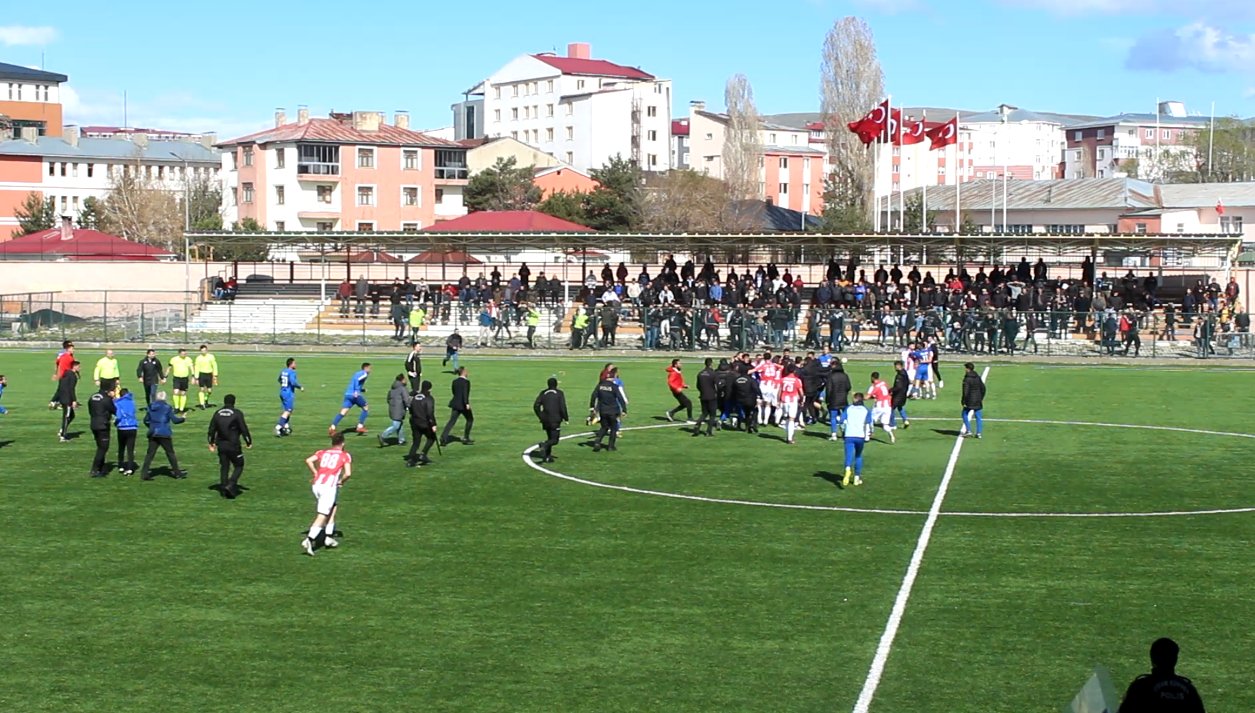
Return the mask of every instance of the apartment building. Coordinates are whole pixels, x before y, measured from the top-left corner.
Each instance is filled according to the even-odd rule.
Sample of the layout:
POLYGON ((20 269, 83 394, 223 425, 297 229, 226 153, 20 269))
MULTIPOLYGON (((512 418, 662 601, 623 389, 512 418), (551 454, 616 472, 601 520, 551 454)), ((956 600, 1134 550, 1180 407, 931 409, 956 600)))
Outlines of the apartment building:
POLYGON ((217 181, 221 163, 219 151, 212 147, 216 139, 211 133, 200 140, 150 140, 146 134, 138 133, 111 139, 81 138, 78 126, 66 126, 55 136, 38 134, 35 126, 25 126, 15 138, 0 134, 0 240, 9 238, 18 222, 14 214, 32 192, 53 200, 58 214, 77 219, 87 198, 105 198, 118 174, 135 172, 141 174, 156 187, 175 192, 183 190, 187 182, 193 180, 217 181))
POLYGON ((590 44, 574 43, 568 46, 566 57, 550 53, 521 55, 464 93, 464 101, 452 105, 456 140, 471 140, 492 137, 510 137, 549 154, 583 172, 600 168, 616 155, 629 159, 645 171, 667 171, 671 166, 670 136, 671 120, 671 82, 635 68, 592 57, 590 44))
POLYGON ((333 113, 327 118, 310 118, 308 110, 300 109, 295 122, 289 123, 285 111, 276 112, 275 128, 221 143, 225 223, 251 218, 271 231, 385 231, 420 230, 438 221, 464 215, 463 192, 469 176, 466 146, 410 130, 408 113, 398 112, 389 126, 380 112, 333 113))
MULTIPOLYGON (((817 215, 821 214, 826 151, 811 144, 811 130, 762 121, 760 125, 759 140, 763 148, 763 155, 760 159, 759 197, 779 207, 817 215)), ((689 168, 719 179, 724 179, 723 151, 728 123, 728 115, 705 111, 705 102, 695 101, 690 103, 688 122, 688 148, 689 168)))
POLYGON ((1101 178, 1130 176, 1150 180, 1158 180, 1174 166, 1188 164, 1195 156, 1190 141, 1195 133, 1208 127, 1208 117, 1187 115, 1184 105, 1179 102, 1161 102, 1158 113, 1127 113, 1077 124, 1068 128, 1066 139, 1065 173, 1068 178, 1101 178))
POLYGON ((66 75, 4 63, 0 63, 0 129, 11 129, 14 136, 20 136, 23 128, 34 128, 38 136, 61 136, 63 128, 63 114, 60 99, 60 85, 68 80, 66 75))

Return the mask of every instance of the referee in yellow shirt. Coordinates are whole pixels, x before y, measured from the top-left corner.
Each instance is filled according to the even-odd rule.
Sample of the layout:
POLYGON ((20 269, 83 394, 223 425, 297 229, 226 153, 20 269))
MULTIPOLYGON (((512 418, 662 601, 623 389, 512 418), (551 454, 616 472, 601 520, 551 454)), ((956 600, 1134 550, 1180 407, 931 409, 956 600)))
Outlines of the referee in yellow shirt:
POLYGON ((190 378, 194 367, 192 358, 188 357, 186 349, 179 349, 177 355, 170 360, 166 376, 172 379, 173 404, 171 404, 175 411, 186 412, 187 400, 187 394, 190 378))
POLYGON ((94 382, 102 393, 110 393, 116 390, 120 375, 118 364, 113 350, 107 349, 104 357, 100 358, 95 367, 93 377, 94 382))
POLYGON ((198 408, 204 410, 208 404, 213 388, 218 382, 218 366, 215 357, 209 353, 207 345, 202 344, 199 349, 200 353, 195 360, 195 369, 197 376, 199 389, 198 400, 199 398, 198 408))

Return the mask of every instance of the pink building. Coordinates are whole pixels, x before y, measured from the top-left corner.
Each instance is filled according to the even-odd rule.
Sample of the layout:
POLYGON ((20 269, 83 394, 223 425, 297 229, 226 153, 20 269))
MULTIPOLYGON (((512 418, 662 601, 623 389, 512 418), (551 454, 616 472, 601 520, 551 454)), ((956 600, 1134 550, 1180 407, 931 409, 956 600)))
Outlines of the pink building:
POLYGON ((267 230, 292 232, 311 231, 388 231, 419 230, 436 222, 465 214, 461 195, 469 177, 464 146, 410 130, 407 114, 398 112, 391 126, 380 112, 332 113, 329 119, 311 118, 302 108, 295 123, 287 123, 284 111, 277 112, 275 128, 223 143, 224 209, 227 224, 252 218, 267 230))

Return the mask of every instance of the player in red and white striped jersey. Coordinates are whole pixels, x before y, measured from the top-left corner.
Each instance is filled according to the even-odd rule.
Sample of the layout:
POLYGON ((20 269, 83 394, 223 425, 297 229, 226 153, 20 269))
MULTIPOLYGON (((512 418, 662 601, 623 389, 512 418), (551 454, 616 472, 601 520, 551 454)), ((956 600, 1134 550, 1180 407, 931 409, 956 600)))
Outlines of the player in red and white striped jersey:
POLYGON ((764 353, 764 360, 752 369, 751 374, 757 374, 762 397, 759 403, 759 416, 758 423, 768 423, 775 424, 779 423, 779 393, 780 383, 783 377, 783 367, 780 363, 778 356, 773 358, 769 351, 764 353))
POLYGON ((796 368, 792 365, 786 367, 785 374, 780 383, 779 396, 782 414, 786 429, 786 439, 789 444, 794 444, 794 434, 801 409, 800 405, 804 390, 801 379, 796 375, 796 368))
POLYGON ((881 380, 878 371, 871 374, 872 385, 868 392, 867 396, 874 399, 875 405, 872 411, 873 425, 881 424, 892 442, 896 442, 893 428, 890 424, 892 411, 892 397, 888 386, 885 381, 881 380))
POLYGON ((312 474, 312 491, 316 498, 316 516, 301 546, 309 556, 314 556, 314 546, 320 534, 326 533, 323 542, 326 547, 333 548, 339 544, 332 536, 336 531, 334 523, 338 508, 338 493, 340 486, 352 476, 351 455, 344 450, 345 437, 338 433, 331 438, 331 449, 320 450, 305 460, 306 464, 312 474))

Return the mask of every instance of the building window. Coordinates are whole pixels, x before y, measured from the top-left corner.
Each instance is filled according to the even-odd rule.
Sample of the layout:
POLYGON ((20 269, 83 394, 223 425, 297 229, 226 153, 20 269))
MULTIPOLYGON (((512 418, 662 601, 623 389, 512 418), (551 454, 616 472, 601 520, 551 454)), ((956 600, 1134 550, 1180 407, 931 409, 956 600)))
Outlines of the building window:
POLYGON ((565 102, 566 111, 565 112, 567 116, 573 115, 574 111, 574 107, 572 102, 565 102))
POLYGON ((554 142, 554 128, 546 128, 546 138, 547 142, 554 142))
POLYGON ((1154 139, 1154 129, 1148 128, 1144 131, 1145 138, 1150 139, 1154 139))
POLYGON ((91 178, 93 177, 94 169, 94 164, 88 163, 86 166, 86 177, 91 178))
POLYGON ((1237 216, 1222 216, 1220 224, 1221 232, 1228 234, 1237 234, 1243 232, 1243 221, 1241 217, 1237 216))
POLYGON ((253 203, 254 195, 254 188, 253 183, 247 182, 242 184, 242 192, 243 196, 242 201, 245 204, 249 204, 253 203))
POLYGON ((157 178, 160 182, 160 180, 164 180, 165 176, 165 166, 157 166, 157 178))
POLYGON ((56 162, 49 162, 48 167, 48 176, 56 176, 56 162))
POLYGON ((500 123, 501 119, 501 109, 494 109, 494 123, 500 123))
POLYGON ((511 138, 517 141, 518 137, 518 132, 516 131, 511 131, 511 138))
POLYGON ((511 96, 515 98, 519 97, 519 87, 516 83, 515 85, 511 85, 511 96))
POLYGON ((646 113, 647 117, 657 117, 657 106, 647 106, 646 113))
POLYGON ((574 128, 570 126, 566 127, 566 140, 570 141, 574 139, 574 128))
POLYGON ((788 193, 789 183, 780 183, 779 186, 779 191, 778 191, 780 195, 787 195, 788 193))
POLYGON ((375 166, 375 151, 371 148, 359 148, 357 152, 357 167, 364 169, 373 169, 375 166))
POLYGON ((374 222, 365 221, 361 221, 357 223, 357 232, 374 232, 374 222))
POLYGON ((301 144, 297 146, 298 156, 298 164, 297 173, 301 175, 339 175, 339 146, 315 144, 301 144))
POLYGON ((656 168, 658 164, 658 158, 656 154, 647 154, 647 165, 651 168, 656 168))
POLYGON ((72 166, 71 173, 72 177, 78 177, 78 170, 79 164, 75 162, 72 166))
POLYGON ((554 117, 555 113, 553 104, 546 104, 546 117, 550 118, 554 117))
POLYGON ((530 88, 531 94, 539 94, 539 82, 531 82, 530 88))
POLYGON ((357 186, 357 206, 373 206, 375 202, 374 190, 373 186, 357 186))
POLYGON ((517 121, 519 118, 519 111, 517 107, 511 109, 511 117, 512 121, 517 121))
POLYGON ((647 133, 647 140, 652 141, 657 141, 657 130, 649 130, 647 133))
POLYGON ((781 157, 779 161, 779 168, 782 170, 787 170, 789 166, 788 161, 788 157, 781 157))
POLYGON ((286 229, 286 223, 283 221, 275 221, 275 231, 280 232, 284 232, 286 229))
POLYGON ((281 185, 275 186, 276 196, 276 205, 285 205, 285 188, 281 185))
POLYGON ((576 85, 577 90, 581 90, 585 88, 585 80, 581 79, 577 81, 577 87, 576 85))
POLYGON ((334 231, 335 227, 333 222, 327 222, 321 221, 316 223, 316 230, 320 232, 329 232, 334 231))
POLYGON ((547 92, 549 93, 553 93, 554 91, 554 81, 552 80, 548 80, 547 83, 547 92))
POLYGON ((419 170, 419 150, 403 150, 403 166, 404 170, 419 170))
MULTIPOLYGON (((1105 159, 1105 149, 1100 148, 1097 153, 1097 157, 1100 161, 1101 160, 1105 159)), ((1038 162, 1040 163, 1040 159, 1038 162)))
POLYGON ((8 98, 10 101, 15 100, 15 89, 16 85, 12 83, 8 83, 8 98))
POLYGON ((276 148, 274 153, 275 153, 276 168, 283 169, 286 167, 286 157, 284 148, 276 148))
POLYGON ((705 136, 705 140, 709 141, 714 139, 713 138, 713 133, 706 133, 705 136))
POLYGON ((319 185, 317 188, 317 202, 329 204, 333 202, 333 198, 334 186, 328 185, 319 185))
POLYGON ((79 209, 79 196, 73 196, 71 200, 71 204, 74 211, 77 212, 79 209))
POLYGON ((402 232, 417 232, 420 227, 419 223, 410 222, 408 223, 402 223, 402 232))
MULTIPOLYGON (((67 163, 60 163, 60 177, 67 177, 67 163)), ((149 166, 145 168, 150 168, 149 166)))
POLYGON ((1081 141, 1083 137, 1083 132, 1081 131, 1078 131, 1074 132, 1074 140, 1077 141, 1081 141))
POLYGON ((1105 138, 1105 129, 1098 129, 1097 132, 1097 139, 1101 140, 1105 138))
POLYGON ((419 189, 416 187, 410 186, 402 188, 402 205, 406 207, 415 207, 419 205, 419 189))
POLYGON ((803 164, 803 172, 809 174, 811 167, 811 160, 809 157, 805 157, 803 164))
POLYGON ((245 167, 251 167, 253 164, 253 149, 250 145, 243 148, 243 162, 245 167))
POLYGON ((444 194, 444 188, 435 188, 435 204, 439 205, 443 204, 444 194))
POLYGON ((567 164, 574 164, 574 157, 573 152, 569 151, 565 153, 565 160, 567 164))
POLYGON ((61 208, 61 212, 64 213, 68 211, 68 197, 62 195, 60 200, 61 208))
POLYGON ((803 195, 805 196, 809 196, 810 194, 810 184, 808 183, 804 183, 803 188, 803 195))
POLYGON ((1135 234, 1146 234, 1147 230, 1147 223, 1135 223, 1135 234))
POLYGON ((502 98, 502 92, 500 86, 494 86, 494 98, 498 100, 502 98))

